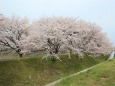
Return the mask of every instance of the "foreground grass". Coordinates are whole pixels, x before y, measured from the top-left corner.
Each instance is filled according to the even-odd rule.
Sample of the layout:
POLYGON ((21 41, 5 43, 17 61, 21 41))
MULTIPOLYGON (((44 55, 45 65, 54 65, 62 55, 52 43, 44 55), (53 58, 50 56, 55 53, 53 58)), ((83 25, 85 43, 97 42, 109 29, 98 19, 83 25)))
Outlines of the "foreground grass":
POLYGON ((63 81, 59 83, 55 86, 115 86, 115 60, 111 60, 113 61, 107 61, 103 63, 98 65, 92 69, 88 70, 88 71, 75 76, 66 78, 67 79, 61 80, 63 81))
MULTIPOLYGON (((42 59, 37 55, 33 55, 29 57, 26 58, 28 59, 14 59, 6 60, 8 59, 2 60, 0 62, 0 86, 42 86, 49 83, 66 76, 77 72, 92 66, 104 61, 105 61, 106 57, 104 56, 103 56, 96 58, 92 58, 86 55, 84 59, 79 59, 75 56, 77 55, 72 55, 72 59, 68 59, 67 55, 61 55, 60 57, 62 61, 55 61, 57 62, 47 61, 42 59)), ((15 55, 10 57, 10 55, 5 55, 5 57, 14 58, 19 58, 15 55)), ((2 54, 0 57, 4 57, 2 54)), ((73 84, 72 86, 74 86, 73 84)))

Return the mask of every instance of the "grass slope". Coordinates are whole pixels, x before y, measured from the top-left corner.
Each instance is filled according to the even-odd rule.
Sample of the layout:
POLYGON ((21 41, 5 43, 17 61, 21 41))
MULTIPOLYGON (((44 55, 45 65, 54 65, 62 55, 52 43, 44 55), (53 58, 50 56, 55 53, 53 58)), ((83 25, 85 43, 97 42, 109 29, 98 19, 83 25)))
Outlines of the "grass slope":
POLYGON ((115 60, 111 60, 113 61, 107 61, 103 63, 98 65, 92 69, 88 70, 88 71, 75 76, 66 78, 67 79, 61 80, 63 81, 59 83, 55 86, 115 86, 115 60))
MULTIPOLYGON (((92 58, 86 55, 84 59, 79 59, 74 55, 73 54, 72 59, 68 59, 67 55, 61 55, 60 57, 62 61, 61 62, 59 61, 54 62, 50 61, 47 61, 40 58, 38 58, 38 55, 34 55, 26 59, 19 59, 3 60, 0 61, 0 86, 42 86, 49 83, 66 76, 77 72, 92 66, 101 62, 105 61, 106 57, 104 56, 102 56, 98 58, 92 58)), ((2 54, 0 57, 4 57, 2 54)), ((19 58, 17 57, 15 56, 15 58, 19 58)), ((13 55, 12 58, 14 58, 13 55)))

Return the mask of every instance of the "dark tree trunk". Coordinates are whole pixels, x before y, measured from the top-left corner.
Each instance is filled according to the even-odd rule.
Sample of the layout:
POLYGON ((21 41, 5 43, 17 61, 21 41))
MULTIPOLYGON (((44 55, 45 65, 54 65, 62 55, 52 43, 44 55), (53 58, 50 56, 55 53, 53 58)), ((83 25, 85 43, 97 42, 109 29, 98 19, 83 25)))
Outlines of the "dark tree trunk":
POLYGON ((56 55, 59 51, 58 48, 55 48, 55 53, 56 55))
POLYGON ((51 58, 51 59, 54 63, 56 60, 56 56, 55 55, 59 53, 57 52, 59 52, 57 48, 55 48, 55 52, 54 50, 53 54, 51 58))
POLYGON ((52 62, 55 62, 56 60, 55 56, 52 56, 51 59, 52 62))
POLYGON ((21 59, 23 57, 23 53, 21 53, 21 49, 17 49, 19 50, 16 50, 16 52, 19 56, 21 59))
POLYGON ((24 57, 23 56, 23 54, 22 53, 18 53, 20 58, 24 57))

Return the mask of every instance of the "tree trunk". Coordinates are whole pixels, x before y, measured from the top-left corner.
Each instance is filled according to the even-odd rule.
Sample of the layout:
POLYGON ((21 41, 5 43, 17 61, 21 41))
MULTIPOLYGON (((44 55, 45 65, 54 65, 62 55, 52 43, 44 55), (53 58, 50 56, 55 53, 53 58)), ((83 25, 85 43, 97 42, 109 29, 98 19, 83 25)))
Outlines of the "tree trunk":
POLYGON ((51 55, 51 61, 54 62, 56 61, 56 57, 53 55, 51 55))
POLYGON ((51 61, 54 62, 56 61, 56 59, 54 55, 51 56, 51 61))
POLYGON ((16 52, 19 56, 21 59, 23 56, 23 52, 22 54, 20 49, 19 49, 17 50, 16 51, 16 52))
POLYGON ((23 54, 22 53, 18 53, 20 58, 24 57, 23 56, 23 54))

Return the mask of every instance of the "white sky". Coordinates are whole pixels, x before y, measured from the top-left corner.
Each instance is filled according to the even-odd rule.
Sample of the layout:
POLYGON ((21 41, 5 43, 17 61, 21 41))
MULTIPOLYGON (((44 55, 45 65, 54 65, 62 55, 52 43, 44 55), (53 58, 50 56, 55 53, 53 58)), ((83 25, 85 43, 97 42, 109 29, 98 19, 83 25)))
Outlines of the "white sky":
POLYGON ((102 26, 104 32, 107 32, 108 36, 115 46, 115 37, 114 39, 115 31, 115 0, 0 0, 0 14, 2 14, 6 16, 12 16, 14 14, 18 16, 23 17, 27 16, 31 20, 41 17, 48 16, 65 16, 78 17, 79 19, 83 19, 92 22, 94 22, 99 25, 102 26))

